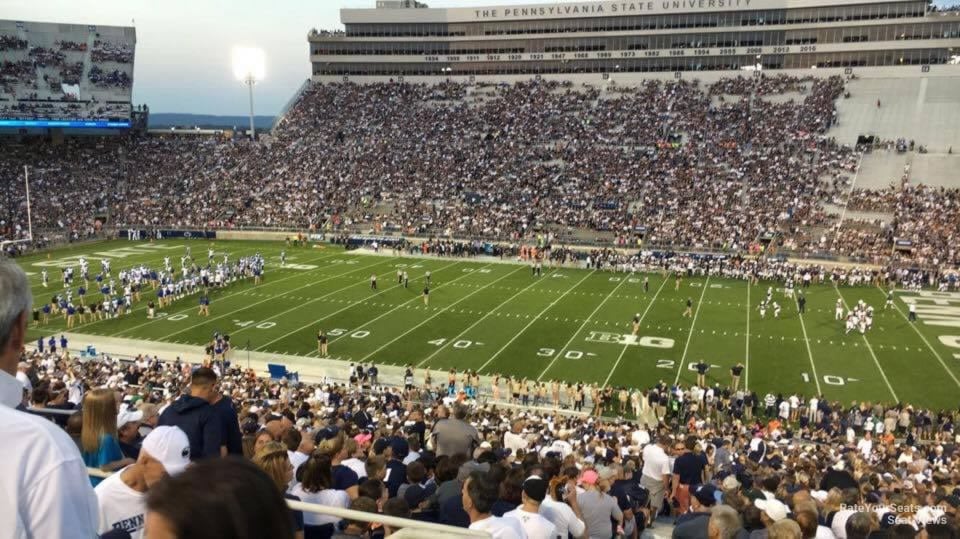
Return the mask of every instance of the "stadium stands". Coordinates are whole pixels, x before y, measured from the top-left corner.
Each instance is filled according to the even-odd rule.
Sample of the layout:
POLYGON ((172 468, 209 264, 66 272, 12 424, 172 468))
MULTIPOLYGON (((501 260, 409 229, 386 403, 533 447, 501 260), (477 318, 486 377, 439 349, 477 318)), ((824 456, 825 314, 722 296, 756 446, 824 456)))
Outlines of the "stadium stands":
POLYGON ((29 121, 98 121, 125 122, 128 127, 130 119, 135 36, 134 28, 86 26, 10 21, 0 21, 0 49, 4 54, 0 67, 0 120, 5 121, 0 127, 28 127, 38 125, 29 121))

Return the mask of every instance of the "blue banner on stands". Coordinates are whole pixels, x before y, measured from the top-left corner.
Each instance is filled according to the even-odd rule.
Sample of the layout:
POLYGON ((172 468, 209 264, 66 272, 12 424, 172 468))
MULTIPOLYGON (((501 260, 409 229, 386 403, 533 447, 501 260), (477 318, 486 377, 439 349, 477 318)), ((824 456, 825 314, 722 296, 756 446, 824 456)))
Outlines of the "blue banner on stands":
POLYGON ((216 231, 210 230, 180 230, 164 229, 152 230, 130 229, 121 229, 119 232, 119 237, 134 240, 165 239, 177 238, 190 239, 216 239, 216 231))

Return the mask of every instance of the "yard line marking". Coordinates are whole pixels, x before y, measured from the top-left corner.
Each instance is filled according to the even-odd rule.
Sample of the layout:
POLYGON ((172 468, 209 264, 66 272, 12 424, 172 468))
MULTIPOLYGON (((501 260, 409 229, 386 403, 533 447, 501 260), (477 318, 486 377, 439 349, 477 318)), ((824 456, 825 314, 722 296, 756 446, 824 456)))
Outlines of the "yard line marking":
POLYGON ((691 324, 688 336, 681 359, 677 374, 673 385, 677 385, 685 364, 685 360, 691 339, 694 332, 694 327, 698 317, 700 308, 703 302, 703 298, 708 287, 710 277, 708 274, 707 278, 702 287, 702 292, 695 311, 691 324))
POLYGON ((619 282, 615 288, 607 295, 572 335, 568 341, 554 357, 547 366, 540 374, 537 379, 538 381, 542 379, 545 374, 550 370, 555 363, 564 353, 576 337, 586 324, 615 293, 628 280, 625 276, 619 282))
MULTIPOLYGON (((923 334, 917 329, 916 324, 909 323, 909 319, 894 301, 894 308, 904 319, 908 321, 908 325, 919 335, 924 342, 956 384, 960 388, 960 381, 948 367, 939 354, 932 346, 923 334)), ((878 283, 877 287, 882 291, 886 292, 878 283)))
POLYGON ((526 325, 517 333, 502 347, 481 366, 478 372, 481 372, 522 334, 538 320, 542 315, 577 287, 588 278, 596 272, 596 270, 592 270, 587 275, 558 297, 540 312, 526 325))
MULTIPOLYGON (((399 284, 394 284, 373 295, 351 302, 345 307, 326 315, 321 318, 314 320, 263 345, 263 347, 286 338, 317 323, 349 309, 374 297, 376 297, 388 291, 403 286, 399 284)), ((327 342, 330 344, 359 329, 389 313, 398 309, 413 301, 422 299, 422 296, 414 296, 414 297, 401 303, 390 310, 374 319, 354 328, 350 331, 327 342)), ((434 270, 438 272, 460 263, 461 262, 453 262, 434 270)), ((471 274, 471 273, 466 273, 454 280, 460 279, 471 274)), ((316 353, 316 350, 312 350, 308 355, 316 353)), ((422 276, 414 279, 415 281, 424 277, 422 276)), ((443 287, 442 283, 435 288, 443 287)))
POLYGON ((747 285, 747 303, 746 307, 747 315, 746 319, 745 348, 745 375, 744 390, 749 390, 749 358, 750 322, 751 311, 750 294, 751 283, 748 278, 747 285))
MULTIPOLYGON (((447 343, 455 342, 460 339, 468 332, 481 323, 485 319, 506 304, 514 299, 522 293, 537 284, 544 281, 543 279, 537 279, 527 286, 521 289, 516 293, 492 309, 456 336, 443 344, 434 352, 417 364, 417 368, 421 366, 438 354, 445 348, 447 343)), ((500 316, 499 311, 495 315, 500 316)), ((548 268, 547 273, 550 273, 548 268)))
POLYGON ((420 322, 420 323, 376 349, 359 360, 362 363, 383 349, 411 333, 431 320, 442 314, 448 309, 471 297, 485 289, 489 286, 510 276, 521 270, 527 268, 521 264, 518 268, 498 278, 487 285, 475 288, 475 290, 451 304, 447 307, 438 311, 433 315, 420 322))
POLYGON ((806 345, 808 355, 812 369, 814 379, 816 386, 818 396, 822 395, 819 377, 817 373, 814 361, 805 326, 803 314, 798 310, 798 317, 800 321, 803 334, 803 339, 806 345))
MULTIPOLYGON (((265 299, 242 307, 215 317, 205 319, 204 322, 209 322, 231 316, 239 312, 261 304, 292 292, 313 286, 318 284, 324 282, 360 271, 365 271, 380 265, 396 260, 395 257, 369 265, 360 267, 315 281, 311 282, 282 294, 278 294, 265 299)), ((367 281, 358 281, 335 291, 324 295, 267 318, 260 322, 268 321, 278 316, 303 307, 308 304, 331 295, 342 290, 365 283, 367 281)), ((193 325, 160 338, 164 340, 172 336, 194 329, 197 326, 193 325)), ((243 331, 252 326, 247 326, 231 332, 232 335, 243 331)))
MULTIPOLYGON (((150 324, 161 318, 155 318, 144 323, 133 326, 108 335, 104 334, 106 336, 117 336, 150 324)), ((129 311, 128 315, 132 315, 135 311, 142 311, 146 310, 146 304, 149 300, 145 301, 141 300, 129 311)), ((290 276, 263 284, 263 286, 284 281, 295 277, 304 275, 304 273, 296 273, 290 276)), ((242 290, 216 297, 218 300, 242 294, 249 290, 242 290)), ((94 320, 75 326, 74 331, 82 326, 90 326, 109 319, 94 320)), ((169 314, 170 316, 186 312, 198 308, 194 305, 169 314)), ((318 261, 331 256, 336 256, 336 253, 321 256, 311 261, 318 261)), ((144 290, 144 294, 154 291, 144 290)))
MULTIPOLYGON (((895 402, 900 402, 900 401, 895 392, 880 364, 877 357, 874 352, 872 347, 867 339, 865 334, 861 334, 862 337, 877 367, 895 402)), ((845 308, 849 311, 849 308, 839 289, 834 282, 834 288, 845 308)))
MULTIPOLYGON (((625 344, 615 363, 604 382, 602 388, 605 388, 618 367, 621 361, 630 345, 625 344)), ((651 300, 639 319, 639 323, 642 323, 657 297, 660 293, 668 279, 664 278, 654 297, 651 300)))

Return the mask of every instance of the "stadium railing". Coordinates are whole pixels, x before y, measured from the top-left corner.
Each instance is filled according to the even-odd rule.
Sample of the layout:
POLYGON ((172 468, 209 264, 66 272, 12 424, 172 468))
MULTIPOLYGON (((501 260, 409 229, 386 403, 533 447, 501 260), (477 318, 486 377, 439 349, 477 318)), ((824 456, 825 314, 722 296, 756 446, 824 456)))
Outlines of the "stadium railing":
MULTIPOLYGON (((435 538, 471 537, 486 538, 490 537, 489 533, 440 524, 396 517, 375 513, 363 512, 291 500, 286 500, 287 505, 294 510, 336 517, 356 521, 381 524, 404 530, 411 530, 404 533, 391 535, 391 537, 423 537, 427 534, 435 538)), ((87 467, 88 476, 106 478, 113 474, 99 469, 87 467)))

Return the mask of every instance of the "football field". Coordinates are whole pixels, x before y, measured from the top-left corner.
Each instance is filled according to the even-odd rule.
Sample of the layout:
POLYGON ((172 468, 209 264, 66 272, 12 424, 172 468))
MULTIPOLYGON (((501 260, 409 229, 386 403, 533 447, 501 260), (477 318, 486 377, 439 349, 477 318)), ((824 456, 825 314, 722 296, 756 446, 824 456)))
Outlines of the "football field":
MULTIPOLYGON (((268 260, 263 283, 239 282, 211 294, 210 317, 199 317, 196 295, 177 301, 154 320, 146 319, 146 302, 153 294, 148 285, 133 312, 121 318, 79 324, 70 331, 96 335, 200 345, 209 342, 214 332, 228 333, 236 349, 317 357, 317 330, 328 332, 330 356, 347 361, 475 371, 546 380, 554 379, 643 388, 660 381, 690 384, 697 378, 692 365, 702 360, 711 365, 708 382, 729 385, 731 366, 744 363, 743 383, 756 392, 824 394, 830 399, 902 402, 935 407, 956 407, 960 386, 960 294, 897 291, 896 309, 884 310, 886 291, 875 287, 813 286, 804 290, 807 300, 806 314, 799 315, 795 301, 785 298, 779 284, 702 277, 683 280, 678 291, 673 278, 659 273, 625 274, 570 268, 544 268, 543 277, 533 277, 530 266, 489 260, 370 255, 326 245, 313 248, 285 248, 281 242, 167 240, 155 243, 116 241, 65 249, 18 259, 29 275, 36 306, 47 302, 63 289, 60 268, 75 265, 80 254, 90 262, 91 279, 100 269, 100 259, 110 258, 114 279, 120 269, 142 264, 160 270, 167 255, 176 269, 187 244, 198 261, 205 262, 208 246, 213 245, 219 261, 227 252, 231 259, 259 252, 268 260), (861 299, 877 310, 872 331, 846 334, 842 322, 833 320, 837 298, 851 306, 861 299), (778 319, 770 309, 763 320, 757 308, 770 285, 783 309, 778 319), (433 272, 428 306, 422 298, 425 271, 433 272), (907 322, 907 302, 917 302, 920 320, 907 322), (409 272, 409 288, 397 283, 397 269, 409 272), (694 302, 693 316, 682 316, 688 297, 694 302), (631 321, 638 314, 642 329, 633 337, 631 321), (49 271, 49 287, 42 287, 40 272, 49 271), (286 249, 287 265, 281 268, 278 254, 286 249), (371 290, 370 275, 378 275, 378 290, 371 290), (644 292, 643 277, 649 277, 649 291, 644 292)), ((48 325, 30 329, 31 340, 64 331, 64 319, 56 315, 48 325)), ((100 293, 90 292, 87 300, 102 300, 100 293)), ((82 283, 77 270, 73 292, 82 283)))

